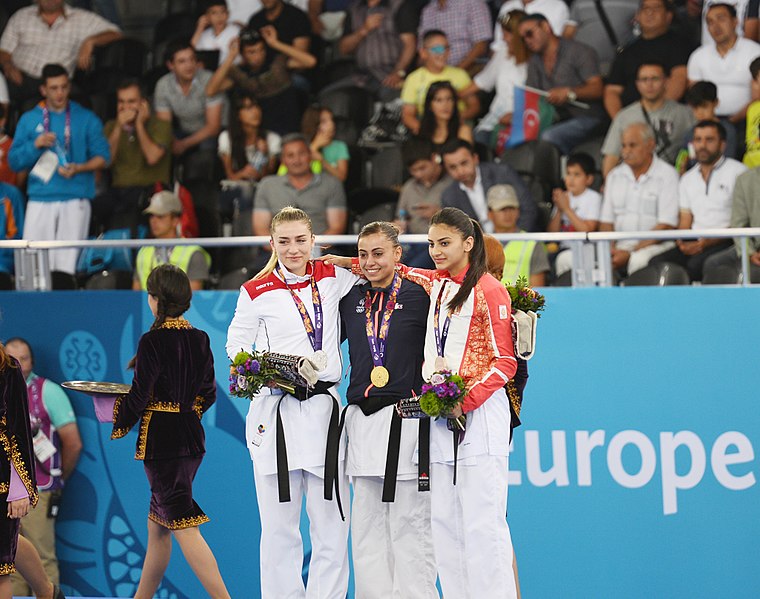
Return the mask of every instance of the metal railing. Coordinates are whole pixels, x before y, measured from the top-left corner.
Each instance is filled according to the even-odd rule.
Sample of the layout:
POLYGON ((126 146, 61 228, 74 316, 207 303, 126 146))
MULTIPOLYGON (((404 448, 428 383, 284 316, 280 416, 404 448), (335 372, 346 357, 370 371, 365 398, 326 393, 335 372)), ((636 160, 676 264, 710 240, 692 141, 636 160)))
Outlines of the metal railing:
MULTIPOLYGON (((740 260, 743 286, 751 285, 748 246, 747 240, 751 237, 760 238, 760 228, 726 228, 703 230, 673 230, 626 232, 558 233, 530 233, 494 234, 496 238, 503 242, 516 240, 567 243, 573 251, 572 286, 577 287, 614 286, 611 258, 611 244, 618 241, 648 239, 667 240, 707 238, 714 239, 742 239, 746 242, 740 244, 740 260), (594 252, 587 252, 582 249, 593 243, 594 252)), ((51 286, 49 262, 49 251, 70 248, 126 248, 137 249, 147 246, 163 247, 189 245, 201 245, 205 248, 219 248, 249 246, 269 246, 269 236, 247 236, 243 237, 198 238, 165 240, 145 239, 113 240, 32 241, 23 240, 0 241, 0 249, 14 249, 16 272, 16 288, 28 290, 49 290, 51 286)), ((351 245, 356 243, 356 235, 331 235, 316 237, 316 246, 351 245)), ((403 235, 399 238, 402 244, 419 244, 428 242, 426 235, 403 235)))

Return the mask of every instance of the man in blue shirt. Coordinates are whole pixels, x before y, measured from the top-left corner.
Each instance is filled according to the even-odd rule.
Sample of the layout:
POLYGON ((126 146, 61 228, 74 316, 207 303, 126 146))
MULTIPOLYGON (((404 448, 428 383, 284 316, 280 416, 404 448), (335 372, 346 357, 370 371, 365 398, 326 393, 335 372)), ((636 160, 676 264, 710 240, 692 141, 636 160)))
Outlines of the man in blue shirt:
MULTIPOLYGON (((103 126, 97 116, 77 103, 69 100, 70 84, 68 73, 61 65, 49 64, 43 68, 41 92, 45 98, 39 105, 22 115, 8 157, 11 168, 16 171, 31 170, 27 189, 29 200, 22 238, 30 240, 76 240, 85 238, 89 228, 91 209, 90 202, 95 194, 95 171, 106 167, 110 160, 110 148, 102 132, 103 126)), ((71 273, 75 272, 78 248, 50 251, 50 269, 71 273)))
MULTIPOLYGON (((20 240, 24 224, 24 199, 22 194, 16 187, 0 181, 0 240, 20 240)), ((14 251, 10 249, 2 249, 0 253, 0 272, 14 273, 14 251)))

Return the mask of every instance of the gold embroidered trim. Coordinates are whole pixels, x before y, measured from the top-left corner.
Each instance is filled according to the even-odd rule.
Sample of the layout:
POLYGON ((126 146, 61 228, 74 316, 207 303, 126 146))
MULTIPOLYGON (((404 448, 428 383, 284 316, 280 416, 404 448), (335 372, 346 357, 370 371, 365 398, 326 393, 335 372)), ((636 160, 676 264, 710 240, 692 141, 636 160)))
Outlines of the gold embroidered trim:
POLYGON ((490 316, 484 292, 480 286, 476 286, 474 290, 472 320, 463 356, 459 370, 459 375, 463 377, 468 386, 468 391, 490 368, 495 356, 491 335, 490 316))
POLYGON ((176 320, 165 321, 159 328, 164 329, 193 329, 192 325, 185 319, 178 319, 176 320))
POLYGON ((432 290, 432 280, 425 276, 415 272, 405 271, 400 271, 401 276, 406 279, 420 286, 425 290, 428 295, 430 295, 432 290))
POLYGON ((10 488, 10 487, 9 483, 0 483, 0 494, 7 493, 9 492, 10 488))
POLYGON ((180 413, 180 404, 174 402, 152 401, 147 404, 145 410, 148 411, 168 412, 175 413, 180 413))
POLYGON ((36 486, 32 484, 31 478, 22 459, 21 453, 18 447, 15 435, 8 439, 7 431, 3 430, 0 434, 0 441, 7 455, 25 487, 31 503, 32 507, 36 506, 38 499, 38 494, 36 486))
POLYGON ((114 427, 111 434, 111 439, 116 439, 124 437, 131 429, 131 427, 120 428, 116 428, 115 425, 117 421, 121 407, 123 395, 118 395, 115 400, 113 414, 114 412, 113 421, 114 427))
POLYGON ((203 410, 204 398, 201 396, 196 396, 194 400, 193 409, 197 415, 200 420, 203 414, 203 410))
POLYGON ((148 429, 153 412, 147 411, 143 413, 140 428, 138 435, 137 451, 134 459, 141 460, 145 459, 148 429))
POLYGON ((6 563, 4 564, 0 564, 0 576, 8 575, 12 574, 16 572, 16 569, 13 563, 6 563))
POLYGON ((513 380, 509 380, 506 387, 509 400, 511 404, 516 415, 519 417, 521 408, 521 401, 515 384, 513 380))
POLYGON ((170 521, 164 519, 151 512, 149 514, 149 519, 170 530, 175 530, 196 527, 211 520, 206 514, 170 521))

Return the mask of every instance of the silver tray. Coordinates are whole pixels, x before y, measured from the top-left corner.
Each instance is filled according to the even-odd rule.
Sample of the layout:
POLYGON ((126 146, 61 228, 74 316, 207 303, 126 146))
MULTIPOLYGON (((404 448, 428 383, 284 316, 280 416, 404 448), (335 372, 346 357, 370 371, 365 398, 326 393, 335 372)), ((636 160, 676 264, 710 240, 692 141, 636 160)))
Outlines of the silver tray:
POLYGON ((61 386, 71 390, 91 395, 118 395, 127 393, 131 390, 131 385, 111 382, 83 381, 68 381, 61 383, 61 386))

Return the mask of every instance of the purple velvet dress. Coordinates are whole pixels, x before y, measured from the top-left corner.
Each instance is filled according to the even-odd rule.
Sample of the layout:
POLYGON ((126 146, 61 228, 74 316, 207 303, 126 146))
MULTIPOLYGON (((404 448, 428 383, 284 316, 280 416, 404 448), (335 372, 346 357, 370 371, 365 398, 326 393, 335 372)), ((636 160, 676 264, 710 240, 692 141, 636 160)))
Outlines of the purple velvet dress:
POLYGON ((216 394, 213 360, 209 339, 206 333, 193 327, 185 320, 166 321, 160 328, 145 333, 141 338, 137 350, 134 376, 130 392, 118 398, 114 406, 113 439, 124 437, 140 419, 135 459, 144 460, 144 466, 151 490, 149 519, 171 530, 197 526, 210 520, 192 497, 192 483, 205 451, 205 436, 201 421, 202 414, 215 402, 216 394))
POLYGON ((18 363, 12 358, 15 367, 8 367, 0 371, 0 575, 6 575, 16 571, 14 564, 20 523, 20 519, 10 519, 7 515, 7 501, 10 484, 11 462, 13 464, 30 497, 33 507, 37 502, 38 498, 30 427, 26 384, 18 363))

